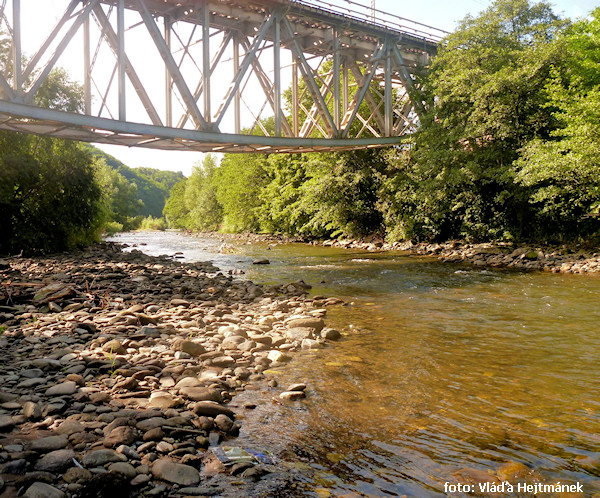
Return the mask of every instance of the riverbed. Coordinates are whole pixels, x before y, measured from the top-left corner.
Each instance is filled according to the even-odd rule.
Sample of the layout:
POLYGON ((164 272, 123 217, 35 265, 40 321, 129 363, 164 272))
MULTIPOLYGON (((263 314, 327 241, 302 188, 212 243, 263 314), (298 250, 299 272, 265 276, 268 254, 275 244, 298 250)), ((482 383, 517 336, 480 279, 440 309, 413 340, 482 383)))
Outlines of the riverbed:
POLYGON ((240 443, 262 444, 290 467, 307 493, 320 496, 360 493, 375 496, 444 496, 445 482, 455 482, 480 470, 492 474, 508 462, 524 463, 532 472, 528 477, 548 483, 582 483, 587 496, 600 492, 600 378, 597 373, 600 356, 599 276, 523 272, 449 264, 396 252, 379 253, 295 244, 247 244, 229 241, 231 253, 219 254, 219 239, 190 237, 173 232, 137 232, 118 235, 111 240, 131 244, 150 255, 175 254, 184 261, 211 260, 225 273, 244 271, 246 277, 257 283, 283 283, 302 279, 312 286, 311 294, 341 297, 347 305, 329 310, 327 324, 343 332, 343 339, 330 348, 300 352, 289 365, 269 374, 283 385, 300 379, 309 385, 307 400, 287 405, 273 404, 268 390, 242 393, 242 399, 258 400, 258 408, 244 419, 240 443), (270 265, 251 265, 256 257, 268 257, 270 265))

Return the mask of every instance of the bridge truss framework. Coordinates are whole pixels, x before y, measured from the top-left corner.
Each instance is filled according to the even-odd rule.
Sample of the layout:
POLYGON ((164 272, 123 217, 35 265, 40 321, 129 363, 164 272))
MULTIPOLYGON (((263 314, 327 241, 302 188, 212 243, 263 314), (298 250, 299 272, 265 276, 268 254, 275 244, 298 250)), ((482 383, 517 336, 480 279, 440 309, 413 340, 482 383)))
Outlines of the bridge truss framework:
POLYGON ((49 32, 40 38, 34 0, 0 0, 0 23, 10 43, 10 57, 1 58, 0 91, 0 129, 19 131, 92 142, 165 149, 211 152, 295 152, 345 150, 396 145, 415 128, 421 104, 411 98, 415 68, 426 63, 444 32, 372 9, 361 11, 361 5, 348 0, 338 0, 338 6, 319 0, 248 0, 64 0, 64 10, 56 21, 44 26, 49 32), (83 88, 82 105, 73 109, 57 95, 45 95, 58 66, 67 66, 71 77, 76 72, 83 88), (31 56, 24 57, 24 44, 38 37, 31 56))

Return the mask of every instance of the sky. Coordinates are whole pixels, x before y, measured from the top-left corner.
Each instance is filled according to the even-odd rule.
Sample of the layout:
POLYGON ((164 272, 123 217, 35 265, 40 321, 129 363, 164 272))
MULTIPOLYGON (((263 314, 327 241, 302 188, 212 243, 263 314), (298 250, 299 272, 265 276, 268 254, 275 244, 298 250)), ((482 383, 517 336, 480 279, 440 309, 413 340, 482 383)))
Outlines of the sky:
MULTIPOLYGON (((493 0, 421 0, 417 2, 402 0, 375 0, 375 9, 448 31, 453 31, 459 21, 468 15, 475 16, 491 4, 493 0)), ((101 149, 115 157, 130 167, 149 167, 166 170, 181 171, 187 176, 191 173, 193 165, 202 161, 205 154, 195 152, 163 151, 140 148, 119 146, 99 145, 101 149)), ((556 13, 573 19, 586 16, 592 10, 600 5, 600 0, 550 0, 556 13)), ((51 0, 57 11, 61 12, 63 2, 59 0, 51 0)), ((371 0, 352 0, 370 7, 371 0)), ((336 0, 337 5, 344 0, 336 0)))

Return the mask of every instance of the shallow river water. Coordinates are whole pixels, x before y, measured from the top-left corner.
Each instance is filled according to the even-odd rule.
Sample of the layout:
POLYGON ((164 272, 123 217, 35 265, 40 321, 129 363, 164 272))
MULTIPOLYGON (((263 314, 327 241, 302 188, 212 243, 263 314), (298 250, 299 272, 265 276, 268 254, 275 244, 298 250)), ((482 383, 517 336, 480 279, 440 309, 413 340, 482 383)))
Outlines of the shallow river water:
POLYGON ((112 240, 134 244, 149 254, 172 254, 181 250, 184 260, 211 260, 223 270, 244 269, 246 277, 258 283, 285 283, 301 279, 314 286, 311 293, 339 297, 352 304, 329 309, 327 324, 343 332, 343 339, 328 349, 302 352, 276 375, 282 385, 300 380, 309 384, 308 397, 304 402, 281 406, 272 402, 273 392, 252 392, 241 395, 260 398, 259 407, 244 419, 241 440, 271 448, 299 475, 307 493, 320 496, 360 493, 373 496, 444 496, 444 483, 455 480, 454 473, 468 468, 494 472, 505 462, 520 462, 539 472, 544 482, 582 483, 587 496, 600 492, 600 306, 600 277, 492 270, 439 262, 400 253, 371 253, 294 244, 278 245, 267 251, 267 244, 247 245, 235 242, 236 254, 218 254, 219 240, 185 237, 176 233, 139 232, 119 235, 112 240), (252 260, 258 256, 269 257, 271 266, 252 266, 252 260))

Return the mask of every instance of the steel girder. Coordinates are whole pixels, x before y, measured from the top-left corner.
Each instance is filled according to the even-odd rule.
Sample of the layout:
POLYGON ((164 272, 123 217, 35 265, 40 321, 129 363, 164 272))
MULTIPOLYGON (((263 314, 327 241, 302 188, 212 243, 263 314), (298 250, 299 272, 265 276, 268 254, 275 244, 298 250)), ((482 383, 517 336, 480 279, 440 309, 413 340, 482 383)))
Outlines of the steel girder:
MULTIPOLYGON (((64 8, 43 38, 38 39, 39 26, 31 8, 38 0, 1 0, 0 22, 12 49, 0 71, 0 129, 11 130, 93 142, 178 150, 233 152, 294 152, 344 150, 395 145, 415 128, 422 103, 414 101, 413 76, 416 67, 427 62, 443 32, 398 18, 377 17, 374 10, 366 19, 351 9, 347 12, 321 0, 274 0, 257 2, 238 0, 64 0, 64 8), (82 86, 82 105, 68 105, 44 91, 57 67, 65 67, 82 86)), ((337 0, 347 6, 362 7, 349 0, 337 0)))

